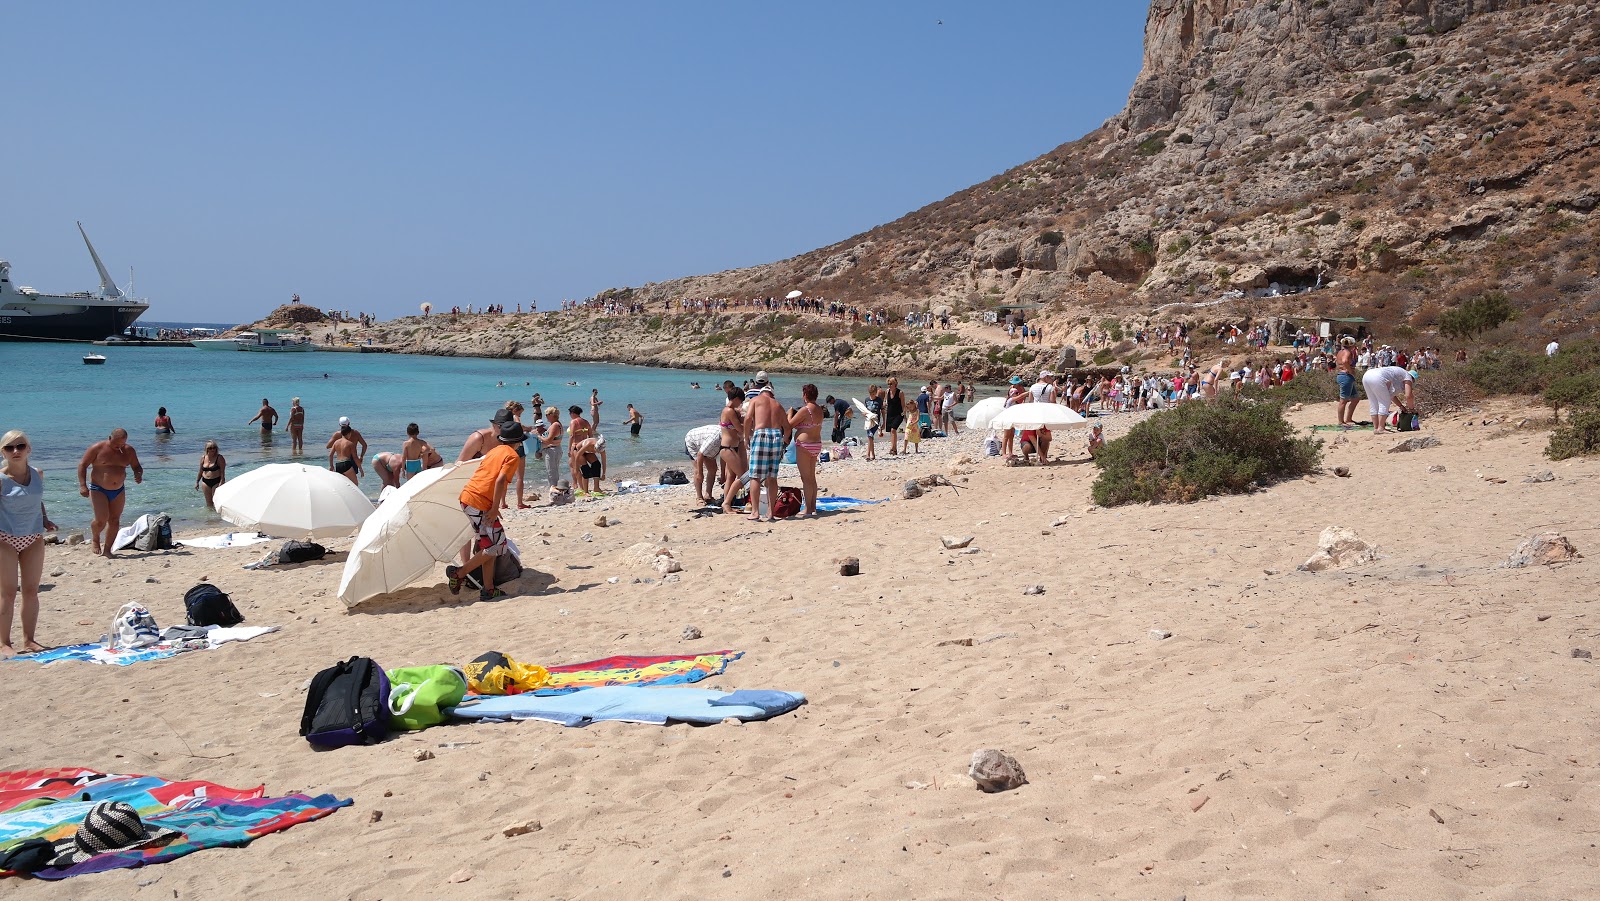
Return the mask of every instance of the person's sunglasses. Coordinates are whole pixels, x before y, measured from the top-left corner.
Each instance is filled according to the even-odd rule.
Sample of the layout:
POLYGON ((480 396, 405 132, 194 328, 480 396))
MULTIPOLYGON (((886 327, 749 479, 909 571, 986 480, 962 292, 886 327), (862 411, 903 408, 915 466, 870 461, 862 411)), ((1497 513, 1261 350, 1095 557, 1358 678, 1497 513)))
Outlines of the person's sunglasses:
POLYGON ((22 451, 28 449, 28 444, 24 443, 19 443, 17 444, 3 445, 3 450, 10 452, 22 451))

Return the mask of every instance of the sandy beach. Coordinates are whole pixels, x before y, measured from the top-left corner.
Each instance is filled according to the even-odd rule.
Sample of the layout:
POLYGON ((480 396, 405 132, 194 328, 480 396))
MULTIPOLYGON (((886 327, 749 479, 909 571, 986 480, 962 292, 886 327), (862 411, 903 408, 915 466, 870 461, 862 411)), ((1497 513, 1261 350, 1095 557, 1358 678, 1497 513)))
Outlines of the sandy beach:
MULTIPOLYGON (((353 797, 354 807, 235 849, 203 851, 160 866, 76 878, 64 885, 9 879, 9 897, 656 898, 1574 898, 1592 893, 1599 794, 1591 712, 1595 665, 1572 650, 1599 650, 1591 560, 1522 569, 1498 568, 1525 536, 1555 530, 1594 556, 1600 463, 1544 460, 1545 433, 1510 425, 1546 412, 1508 401, 1430 422, 1441 447, 1389 454, 1396 436, 1327 435, 1327 474, 1187 506, 1089 507, 1090 464, 1012 469, 978 457, 980 435, 923 443, 923 456, 823 466, 827 493, 892 501, 810 520, 757 525, 737 516, 696 516, 690 487, 517 513, 506 522, 529 567, 513 598, 487 603, 447 594, 442 574, 352 615, 335 596, 343 554, 319 564, 247 572, 268 546, 94 559, 86 547, 49 548, 39 637, 50 645, 95 640, 121 602, 143 600, 163 626, 182 621, 182 593, 205 576, 229 593, 251 624, 284 627, 254 641, 132 666, 1 663, 12 711, 0 747, 10 770, 68 765, 353 797), (810 704, 766 723, 696 727, 604 723, 577 730, 541 723, 452 725, 320 754, 297 735, 307 679, 353 653, 389 666, 463 662, 492 649, 538 664, 725 649, 746 655, 704 686, 801 691, 810 704), (1326 526, 1343 524, 1380 549, 1377 562, 1326 573, 1299 572, 1326 526), (977 792, 965 769, 974 749, 1001 748, 1020 760, 1030 784, 995 796, 977 792), (685 569, 675 583, 622 561, 625 548, 643 541, 669 548, 685 569), (939 472, 955 483, 901 500, 904 480, 939 472), (971 553, 944 550, 942 536, 974 536, 971 553), (861 576, 840 577, 834 559, 859 557, 861 576), (532 819, 540 831, 506 839, 501 828, 532 819), (1555 482, 1522 481, 1548 469, 1555 482)), ((1331 402, 1290 414, 1302 427, 1335 419, 1331 402)), ((1057 444, 1082 460, 1082 433, 1057 444)))

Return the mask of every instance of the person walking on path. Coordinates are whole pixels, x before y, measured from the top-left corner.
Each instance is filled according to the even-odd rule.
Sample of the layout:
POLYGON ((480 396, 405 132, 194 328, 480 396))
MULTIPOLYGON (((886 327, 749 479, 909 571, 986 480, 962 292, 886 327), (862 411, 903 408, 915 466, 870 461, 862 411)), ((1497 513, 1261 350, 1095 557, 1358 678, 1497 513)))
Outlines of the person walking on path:
POLYGON ((750 508, 752 521, 761 521, 760 506, 762 491, 766 490, 769 508, 775 507, 778 493, 777 477, 783 452, 791 433, 790 421, 780 403, 776 400, 768 378, 762 371, 752 383, 753 395, 745 424, 746 443, 749 449, 750 508))
POLYGON ((499 513, 518 467, 519 458, 514 447, 523 443, 527 436, 521 425, 513 419, 501 422, 497 436, 498 446, 489 450, 459 495, 458 500, 474 532, 473 553, 461 566, 446 566, 446 572, 450 594, 459 594, 463 575, 480 569, 480 600, 490 600, 507 596, 505 592, 495 587, 495 563, 505 549, 506 537, 499 513))
POLYGON ((270 433, 279 417, 278 413, 270 404, 267 398, 263 398, 261 402, 262 406, 256 415, 249 420, 247 424, 260 422, 262 433, 270 433))
POLYGON ((44 532, 56 530, 46 513, 43 498, 43 472, 30 466, 31 447, 27 436, 21 430, 11 430, 0 437, 0 545, 0 659, 15 656, 11 628, 17 596, 21 594, 22 652, 38 652, 46 649, 36 640, 36 628, 39 611, 39 590, 45 554, 44 532))
POLYGON ((206 442, 200 462, 194 489, 202 491, 208 508, 215 511, 214 496, 215 489, 226 481, 226 458, 220 454, 217 442, 213 439, 206 442))
POLYGON ((125 506, 127 469, 132 468, 136 485, 142 483, 143 468, 133 447, 127 443, 127 431, 116 427, 107 439, 91 445, 86 451, 78 466, 79 494, 91 500, 94 517, 91 526, 91 543, 94 553, 111 559, 113 543, 120 528, 120 518, 125 506))

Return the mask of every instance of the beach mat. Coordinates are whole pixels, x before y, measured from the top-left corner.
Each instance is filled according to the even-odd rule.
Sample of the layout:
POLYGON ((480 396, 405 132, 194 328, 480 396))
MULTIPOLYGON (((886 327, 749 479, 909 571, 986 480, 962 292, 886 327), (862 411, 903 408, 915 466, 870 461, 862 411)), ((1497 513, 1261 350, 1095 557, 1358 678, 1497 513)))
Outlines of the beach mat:
MULTIPOLYGON (((1337 425, 1316 425, 1309 427, 1312 432, 1335 432, 1342 431, 1341 427, 1337 425)), ((1355 430, 1365 429, 1369 431, 1372 427, 1371 422, 1364 422, 1355 424, 1355 430)))
POLYGON ((295 794, 274 798, 264 796, 265 788, 239 789, 199 781, 173 782, 153 776, 104 774, 89 769, 70 769, 0 772, 0 850, 30 839, 57 841, 71 838, 95 802, 122 801, 134 807, 145 825, 180 832, 181 836, 156 847, 115 850, 99 854, 69 867, 41 869, 32 875, 49 880, 165 862, 206 848, 243 846, 260 836, 323 817, 354 802, 327 794, 312 796, 295 794))
POLYGON ((42 651, 16 655, 10 661, 50 664, 68 660, 122 666, 153 660, 166 659, 194 650, 210 650, 228 642, 245 641, 279 630, 280 626, 252 627, 226 627, 208 626, 208 646, 204 648, 188 648, 165 642, 139 649, 109 649, 98 643, 87 643, 53 648, 42 651))
POLYGON ((819 497, 816 504, 818 511, 831 512, 846 510, 868 505, 883 503, 884 499, 870 500, 837 496, 819 497))
POLYGON ((581 663, 548 667, 550 681, 530 694, 543 697, 559 696, 593 688, 623 686, 666 686, 691 684, 723 673, 728 664, 743 656, 743 652, 723 650, 696 655, 633 656, 622 655, 581 663))
POLYGON ((459 719, 485 721, 540 720, 577 728, 599 721, 617 721, 662 725, 673 722, 710 725, 732 717, 744 722, 762 720, 790 712, 806 702, 802 694, 766 690, 725 693, 696 688, 608 686, 562 696, 521 695, 477 698, 451 709, 451 715, 459 719))
POLYGON ((221 549, 246 546, 273 541, 274 540, 257 532, 239 532, 219 535, 203 536, 183 539, 176 542, 178 546, 205 549, 221 549))

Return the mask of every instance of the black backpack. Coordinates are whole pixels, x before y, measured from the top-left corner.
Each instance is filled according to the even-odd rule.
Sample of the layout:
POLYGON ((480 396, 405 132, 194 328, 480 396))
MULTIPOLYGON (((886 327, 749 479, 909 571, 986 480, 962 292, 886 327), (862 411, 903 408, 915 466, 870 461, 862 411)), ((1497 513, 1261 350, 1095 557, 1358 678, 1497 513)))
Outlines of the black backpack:
POLYGON ((214 626, 230 627, 243 622, 244 618, 232 602, 229 596, 211 583, 201 583, 188 590, 184 597, 188 624, 192 626, 214 626))
POLYGON ((685 485, 689 484, 689 480, 687 476, 682 470, 664 470, 659 479, 659 485, 685 485))
POLYGON ((318 749, 329 749, 355 744, 374 744, 389 737, 389 701, 390 687, 386 673, 370 658, 355 656, 318 673, 311 681, 299 733, 318 749))
POLYGON ((328 551, 322 545, 312 542, 290 540, 278 549, 276 563, 281 564, 294 564, 323 559, 328 551))

